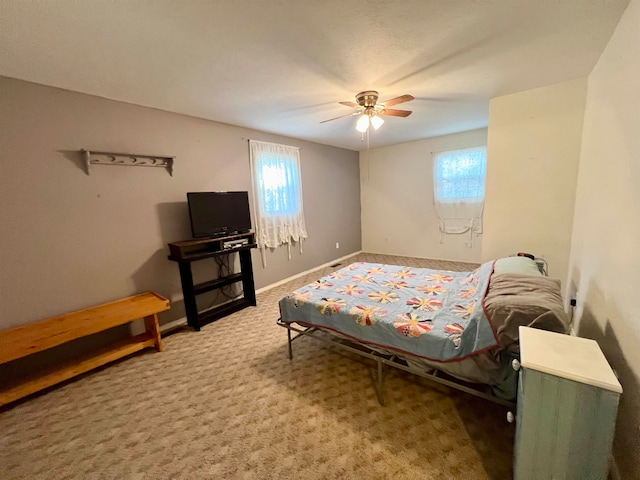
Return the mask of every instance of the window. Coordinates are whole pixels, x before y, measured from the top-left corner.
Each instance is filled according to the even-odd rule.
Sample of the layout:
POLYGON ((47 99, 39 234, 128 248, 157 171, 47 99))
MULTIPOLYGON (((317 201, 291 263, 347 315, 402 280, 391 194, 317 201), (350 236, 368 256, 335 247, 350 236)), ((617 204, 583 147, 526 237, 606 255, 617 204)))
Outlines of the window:
POLYGON ((296 169, 287 169, 290 165, 285 164, 279 165, 274 165, 267 161, 259 161, 256 171, 256 177, 258 181, 261 198, 260 206, 262 215, 266 216, 275 217, 279 215, 296 214, 300 209, 298 198, 299 185, 298 180, 294 175, 290 175, 288 180, 288 173, 297 173, 296 169), (288 186, 292 186, 289 190, 288 186))
POLYGON ((266 248, 275 248, 280 245, 288 244, 290 257, 290 245, 292 241, 297 242, 307 237, 303 211, 299 148, 294 147, 250 140, 250 155, 253 183, 253 191, 255 206, 257 244, 263 251, 263 264, 266 265, 266 258, 264 254, 266 248))
POLYGON ((437 213, 440 219, 439 225, 441 233, 459 234, 469 231, 473 233, 482 233, 482 214, 484 203, 486 167, 486 146, 435 153, 434 172, 434 199, 437 213))
POLYGON ((442 152, 436 154, 435 175, 437 200, 446 202, 483 201, 486 170, 486 147, 479 147, 470 149, 442 152))

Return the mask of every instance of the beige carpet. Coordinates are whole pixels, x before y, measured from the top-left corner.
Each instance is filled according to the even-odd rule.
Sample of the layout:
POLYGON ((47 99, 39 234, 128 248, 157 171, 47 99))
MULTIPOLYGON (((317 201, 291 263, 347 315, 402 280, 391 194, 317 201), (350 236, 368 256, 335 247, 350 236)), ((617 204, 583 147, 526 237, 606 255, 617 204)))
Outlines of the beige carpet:
MULTIPOLYGON (((511 479, 513 427, 505 422, 506 408, 437 385, 391 368, 385 382, 386 406, 378 405, 368 363, 334 351, 313 339, 303 338, 294 342, 294 360, 287 360, 286 330, 274 324, 278 316, 277 301, 286 293, 336 269, 327 268, 259 295, 257 308, 249 308, 204 327, 199 333, 184 329, 165 338, 165 353, 144 352, 28 399, 0 412, 0 477, 4 479, 366 479, 511 479)), ((365 254, 349 260, 391 263, 451 270, 472 270, 474 265, 365 254)))

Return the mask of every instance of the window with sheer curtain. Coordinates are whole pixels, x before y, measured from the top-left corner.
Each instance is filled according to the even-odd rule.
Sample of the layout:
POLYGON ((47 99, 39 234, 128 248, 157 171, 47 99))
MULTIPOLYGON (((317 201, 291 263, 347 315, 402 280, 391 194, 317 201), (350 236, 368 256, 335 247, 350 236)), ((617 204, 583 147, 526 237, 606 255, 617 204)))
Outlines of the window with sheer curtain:
POLYGON ((300 168, 300 148, 277 144, 250 140, 250 157, 252 174, 255 209, 257 242, 262 251, 263 263, 266 267, 266 257, 264 253, 266 248, 275 248, 283 244, 287 244, 291 258, 290 248, 291 242, 299 242, 301 247, 301 242, 307 235, 303 212, 302 191, 300 168))
POLYGON ((486 146, 470 148, 435 153, 434 164, 434 200, 437 213, 439 217, 440 233, 455 234, 470 232, 471 239, 468 246, 472 246, 473 233, 482 233, 482 217, 484 202, 486 167, 486 146))

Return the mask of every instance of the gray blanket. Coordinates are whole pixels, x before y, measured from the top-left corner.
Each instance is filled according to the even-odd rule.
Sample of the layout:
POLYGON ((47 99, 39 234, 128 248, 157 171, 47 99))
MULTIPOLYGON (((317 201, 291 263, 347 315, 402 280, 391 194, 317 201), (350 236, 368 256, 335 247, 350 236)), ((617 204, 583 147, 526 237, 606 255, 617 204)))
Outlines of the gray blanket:
POLYGON ((497 334, 501 348, 519 354, 518 327, 522 325, 562 333, 567 333, 569 324, 568 317, 564 310, 560 289, 560 281, 549 277, 517 274, 495 274, 491 277, 489 289, 484 300, 485 310, 497 334))

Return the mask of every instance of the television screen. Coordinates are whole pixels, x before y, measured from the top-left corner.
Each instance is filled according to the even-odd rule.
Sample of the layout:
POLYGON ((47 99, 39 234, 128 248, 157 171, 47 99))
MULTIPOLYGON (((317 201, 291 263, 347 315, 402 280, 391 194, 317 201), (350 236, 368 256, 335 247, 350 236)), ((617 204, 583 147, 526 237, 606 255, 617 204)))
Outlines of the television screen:
POLYGON ((188 192, 187 197, 193 238, 222 236, 249 231, 251 227, 248 192, 244 191, 236 191, 232 192, 188 192))

